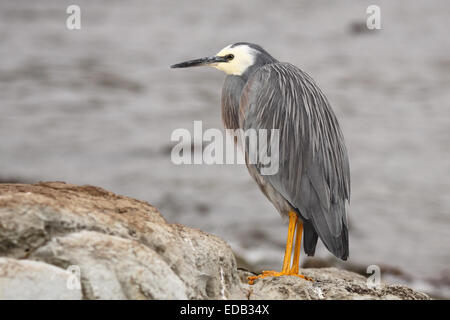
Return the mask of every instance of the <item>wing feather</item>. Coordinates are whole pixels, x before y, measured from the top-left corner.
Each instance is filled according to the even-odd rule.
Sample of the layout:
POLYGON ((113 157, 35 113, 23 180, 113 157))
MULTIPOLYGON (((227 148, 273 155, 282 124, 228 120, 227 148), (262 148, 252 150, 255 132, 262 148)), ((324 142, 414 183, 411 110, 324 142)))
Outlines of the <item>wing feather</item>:
MULTIPOLYGON (((261 177, 286 199, 301 215, 320 237, 328 249, 340 258, 346 259, 348 255, 348 241, 346 205, 350 198, 350 175, 348 158, 343 136, 336 118, 326 97, 310 76, 293 65, 286 63, 273 63, 260 68, 250 78, 242 91, 239 116, 240 126, 244 129, 279 129, 280 138, 279 151, 279 172, 261 177)), ((314 233, 307 237, 314 240, 314 233)), ((313 252, 316 245, 311 243, 313 252)))

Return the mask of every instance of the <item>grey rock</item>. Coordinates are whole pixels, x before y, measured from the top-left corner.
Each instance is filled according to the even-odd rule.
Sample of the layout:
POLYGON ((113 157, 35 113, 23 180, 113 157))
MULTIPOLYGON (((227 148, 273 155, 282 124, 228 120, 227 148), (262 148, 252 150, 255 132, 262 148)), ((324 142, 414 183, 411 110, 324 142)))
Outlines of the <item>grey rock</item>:
POLYGON ((42 262, 27 260, 19 260, 8 258, 0 258, 0 300, 13 300, 17 299, 38 300, 55 300, 59 299, 80 300, 82 296, 80 288, 69 285, 73 274, 70 272, 42 262))
POLYGON ((85 298, 92 299, 187 299, 187 288, 181 279, 175 274, 167 263, 153 250, 135 241, 91 231, 82 231, 54 238, 44 246, 40 248, 33 254, 32 258, 51 262, 56 265, 71 266, 80 269, 80 279, 84 289, 85 298))
MULTIPOLYGON (((247 298, 251 300, 269 299, 296 300, 378 300, 426 300, 430 298, 426 295, 403 286, 381 283, 375 287, 368 286, 366 278, 356 273, 334 268, 320 268, 316 269, 301 269, 300 273, 308 277, 313 279, 313 282, 292 276, 272 277, 261 279, 257 279, 253 285, 243 285, 247 293, 247 298)), ((244 271, 240 271, 241 278, 242 280, 254 274, 244 271)))
POLYGON ((117 195, 97 187, 72 185, 59 182, 32 184, 0 184, 0 255, 23 259, 27 258, 44 261, 65 268, 73 264, 81 266, 84 298, 117 298, 136 297, 158 298, 162 297, 161 288, 167 285, 165 297, 196 299, 235 299, 244 298, 233 254, 229 246, 222 240, 215 236, 180 225, 167 223, 157 209, 145 202, 117 195), (135 283, 132 289, 129 285, 121 287, 124 292, 101 290, 99 283, 100 279, 92 276, 95 268, 101 269, 108 282, 113 276, 117 277, 115 284, 103 285, 115 288, 124 281, 129 284, 130 276, 130 266, 123 263, 124 269, 116 269, 108 273, 104 270, 112 267, 113 263, 107 263, 105 258, 99 262, 103 250, 110 260, 117 261, 126 254, 131 255, 133 244, 139 252, 132 260, 136 263, 135 270, 145 270, 138 266, 147 264, 155 272, 161 272, 160 278, 173 273, 184 285, 185 290, 170 292, 169 288, 179 288, 179 282, 175 280, 162 283, 148 281, 146 285, 153 285, 155 288, 147 288, 142 295, 138 295, 140 283, 135 283), (95 248, 104 248, 108 240, 101 235, 110 236, 111 246, 129 246, 130 250, 126 253, 95 248), (86 239, 91 246, 83 249, 81 238, 86 239), (97 250, 98 251, 89 262, 87 255, 97 250), (65 249, 72 246, 77 249, 71 254, 65 249), (87 234, 80 231, 92 231, 87 234))
POLYGON ((248 285, 246 277, 253 274, 243 271, 238 271, 235 258, 231 249, 224 241, 213 235, 177 224, 169 224, 156 208, 145 202, 114 194, 98 187, 73 185, 60 182, 32 184, 0 184, 0 256, 4 256, 0 267, 0 293, 3 297, 16 298, 39 297, 43 298, 82 299, 429 299, 426 295, 414 291, 406 287, 382 284, 378 290, 368 288, 364 277, 354 273, 332 268, 324 269, 304 269, 302 273, 313 278, 313 282, 294 277, 286 277, 258 279, 253 286, 248 285), (80 286, 80 290, 67 291, 67 278, 70 274, 80 286), (19 265, 21 269, 15 273, 10 273, 13 265, 19 265), (49 283, 44 279, 57 279, 49 283), (29 279, 23 275, 32 275, 29 279))

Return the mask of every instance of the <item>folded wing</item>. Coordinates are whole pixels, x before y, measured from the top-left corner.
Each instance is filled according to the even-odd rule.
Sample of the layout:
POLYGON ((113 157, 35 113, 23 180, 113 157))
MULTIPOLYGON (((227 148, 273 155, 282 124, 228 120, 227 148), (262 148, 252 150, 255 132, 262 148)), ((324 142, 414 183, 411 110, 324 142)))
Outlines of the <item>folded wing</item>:
MULTIPOLYGON (((327 99, 309 75, 289 63, 274 63, 262 67, 252 75, 243 89, 240 104, 240 126, 244 129, 279 129, 279 169, 276 174, 261 176, 299 212, 304 221, 305 232, 304 239, 304 249, 307 254, 313 255, 318 236, 322 240, 327 248, 339 258, 346 259, 348 255, 348 233, 346 211, 346 204, 350 197, 350 178, 348 158, 343 136, 335 116, 327 99)), ((262 166, 257 166, 259 172, 262 166)))

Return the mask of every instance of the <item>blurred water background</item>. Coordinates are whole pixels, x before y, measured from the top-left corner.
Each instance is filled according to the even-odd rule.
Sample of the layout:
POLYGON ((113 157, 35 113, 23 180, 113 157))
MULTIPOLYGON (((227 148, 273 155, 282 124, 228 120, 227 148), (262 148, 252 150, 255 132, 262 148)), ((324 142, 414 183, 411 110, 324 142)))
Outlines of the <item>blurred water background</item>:
MULTIPOLYGON (((203 128, 221 128, 220 95, 224 74, 214 69, 170 70, 169 65, 180 61, 214 54, 230 43, 244 41, 258 43, 279 60, 291 62, 311 74, 328 97, 339 119, 348 145, 352 177, 352 196, 350 214, 350 261, 340 265, 350 269, 379 264, 387 280, 404 282, 439 296, 450 296, 450 159, 450 39, 449 35, 450 4, 447 0, 425 1, 278 1, 260 0, 216 2, 210 1, 66 1, 62 0, 20 1, 0 0, 0 180, 34 182, 41 180, 60 180, 78 184, 92 184, 126 195, 145 200, 158 207, 170 222, 182 223, 221 236, 246 263, 256 268, 280 268, 287 227, 253 182, 243 165, 173 165, 170 158, 172 130, 179 128, 193 129, 193 120, 203 120, 203 128), (370 31, 365 28, 366 9, 371 3, 381 6, 382 30, 370 31), (81 7, 81 30, 69 31, 66 27, 66 6, 76 3, 81 7)), ((329 254, 319 242, 316 261, 333 264, 329 254)))

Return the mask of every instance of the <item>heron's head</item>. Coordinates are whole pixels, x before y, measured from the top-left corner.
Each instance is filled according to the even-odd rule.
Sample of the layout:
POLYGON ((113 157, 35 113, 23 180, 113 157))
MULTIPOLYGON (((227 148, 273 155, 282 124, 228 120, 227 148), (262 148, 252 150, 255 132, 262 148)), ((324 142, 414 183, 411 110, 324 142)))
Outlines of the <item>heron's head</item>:
POLYGON ((191 60, 170 66, 173 68, 182 68, 198 66, 211 66, 223 71, 229 75, 235 75, 239 76, 245 73, 248 68, 258 64, 262 65, 266 63, 276 61, 266 51, 259 46, 251 43, 241 42, 229 45, 221 50, 214 56, 191 60))

